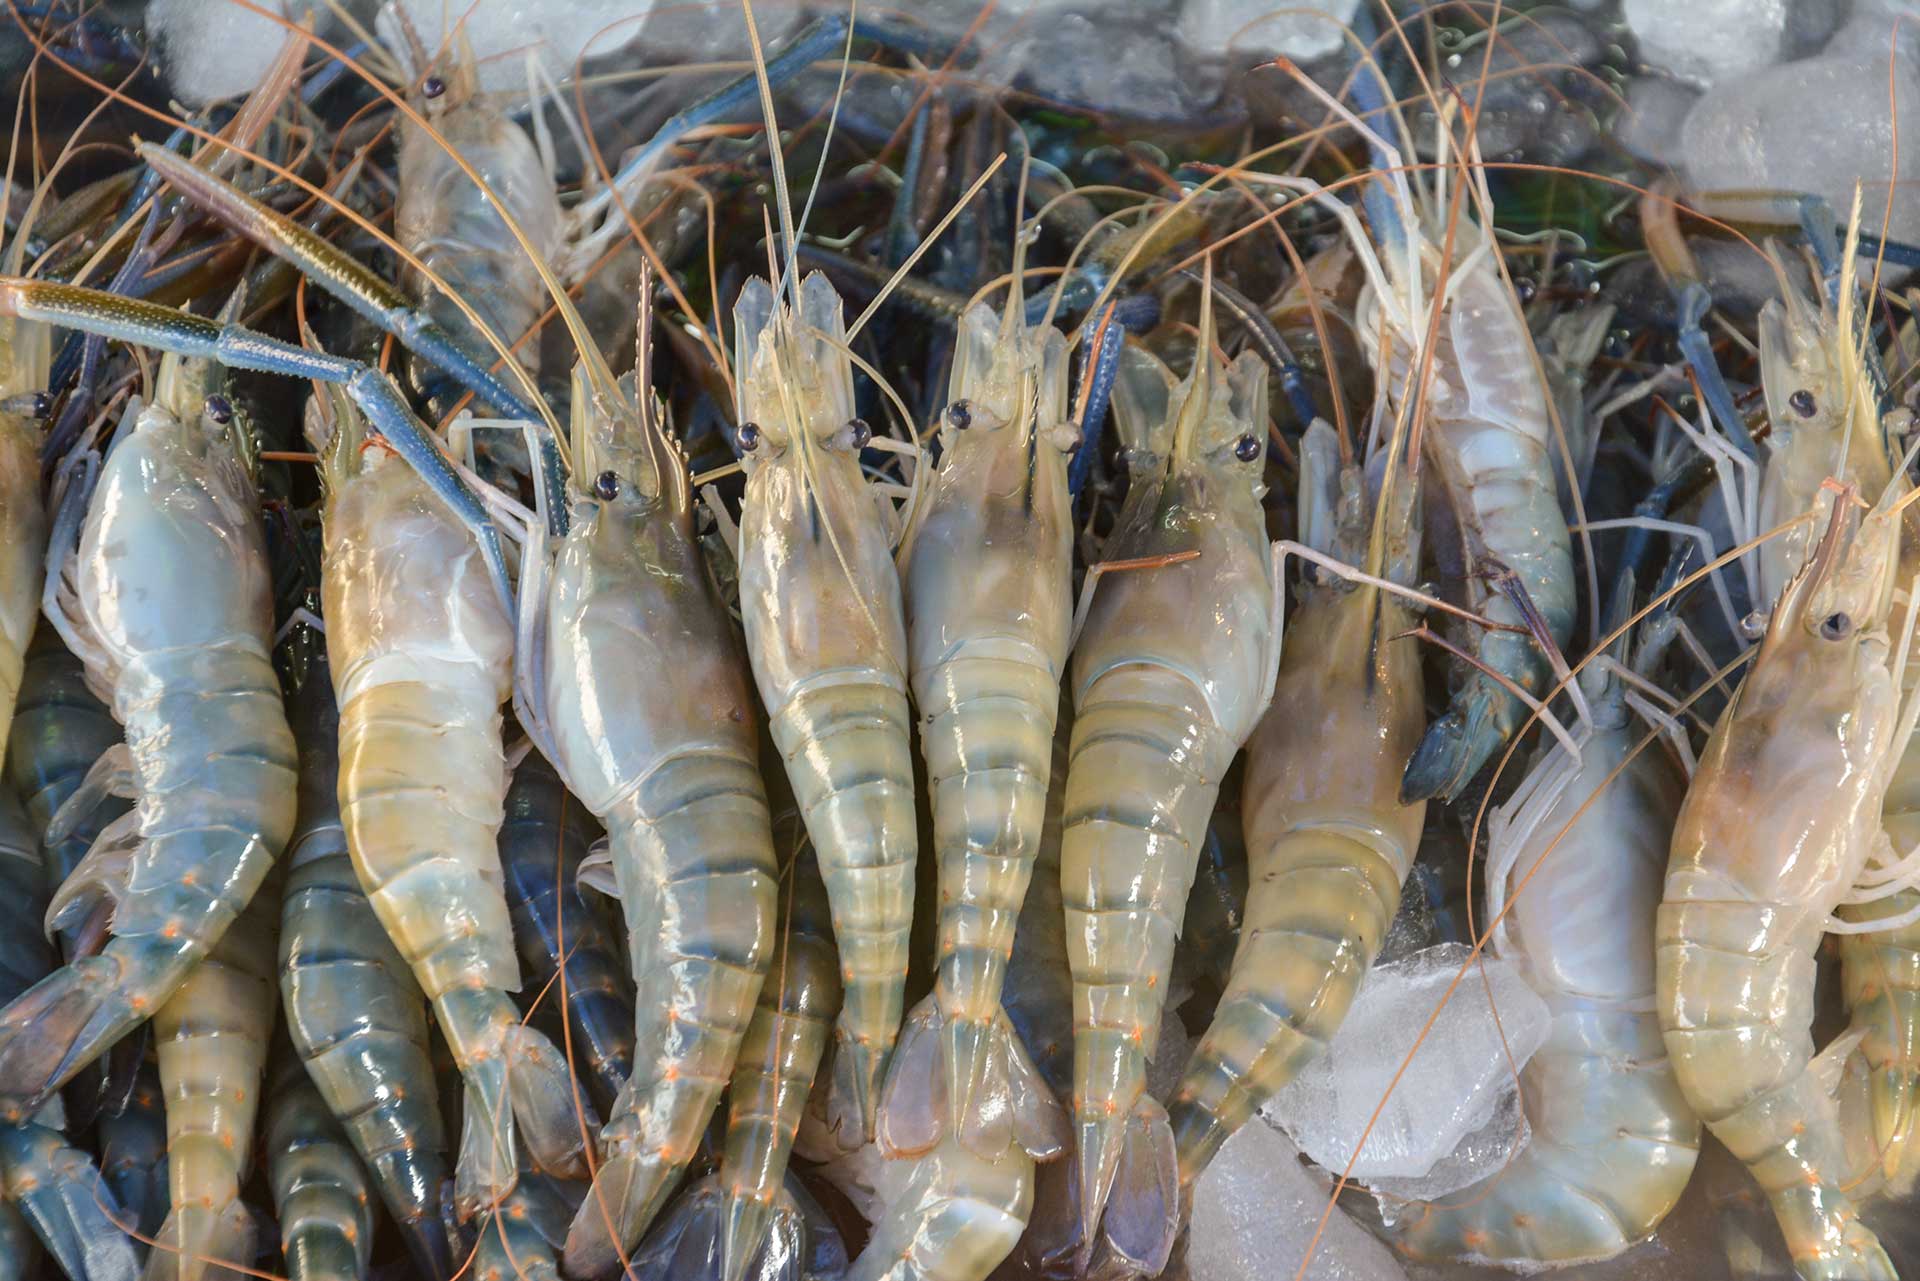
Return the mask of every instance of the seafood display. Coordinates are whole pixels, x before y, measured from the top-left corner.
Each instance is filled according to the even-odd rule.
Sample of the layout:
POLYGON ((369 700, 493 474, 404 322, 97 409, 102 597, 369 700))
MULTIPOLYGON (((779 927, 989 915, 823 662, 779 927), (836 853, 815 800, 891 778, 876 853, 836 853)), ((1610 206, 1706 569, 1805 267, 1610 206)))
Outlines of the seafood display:
POLYGON ((14 112, 0 214, 0 1280, 983 1281, 1570 1278, 1579 1281, 1887 1281, 1920 1273, 1920 301, 1908 126, 1920 127, 1920 59, 1901 0, 1800 7, 1381 3, 1130 0, 868 6, 352 0, 297 17, 237 0, 90 5, 54 0, 0 14, 0 69, 14 112), (1890 85, 1883 117, 1833 120, 1818 107, 1839 69, 1890 85), (1728 127, 1741 110, 1794 134, 1746 76, 1830 129, 1789 149, 1728 127))

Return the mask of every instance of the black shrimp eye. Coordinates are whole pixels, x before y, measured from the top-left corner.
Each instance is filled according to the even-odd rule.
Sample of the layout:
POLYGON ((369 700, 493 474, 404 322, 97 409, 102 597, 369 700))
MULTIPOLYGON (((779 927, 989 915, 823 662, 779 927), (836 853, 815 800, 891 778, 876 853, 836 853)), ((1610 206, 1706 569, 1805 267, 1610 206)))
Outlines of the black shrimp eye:
POLYGON ((968 400, 958 400, 948 406, 946 413, 948 425, 958 430, 964 430, 970 427, 972 423, 971 409, 968 400))
POLYGON ((749 421, 741 424, 738 428, 736 434, 737 441, 742 451, 751 452, 756 449, 760 439, 760 429, 757 424, 749 421))
POLYGON ((32 394, 31 398, 30 417, 37 419, 45 419, 51 412, 55 398, 49 392, 41 391, 32 394))
POLYGON ((1819 626, 1822 637, 1831 640, 1843 640, 1852 632, 1853 623, 1850 617, 1842 612, 1837 612, 1824 619, 1819 626))
POLYGON ((856 418, 849 421, 847 426, 851 436, 852 445, 855 450, 863 450, 872 439, 872 428, 862 419, 856 418))
POLYGON ((619 480, 617 474, 611 470, 605 470, 597 476, 594 483, 594 489, 597 496, 604 501, 611 501, 619 495, 619 480))
POLYGON ((227 424, 232 420, 234 411, 230 402, 223 395, 209 395, 205 402, 205 412, 216 424, 227 424))
POLYGON ((1236 457, 1243 462, 1252 462, 1259 457, 1261 447, 1259 439, 1250 433, 1242 436, 1235 444, 1234 451, 1236 457))
POLYGON ((430 75, 423 81, 422 92, 427 99, 437 99, 446 92, 447 86, 444 80, 436 75, 430 75))
POLYGON ((1789 403, 1793 410, 1803 418, 1812 418, 1817 410, 1816 402, 1812 393, 1806 389, 1798 389, 1789 396, 1789 403))

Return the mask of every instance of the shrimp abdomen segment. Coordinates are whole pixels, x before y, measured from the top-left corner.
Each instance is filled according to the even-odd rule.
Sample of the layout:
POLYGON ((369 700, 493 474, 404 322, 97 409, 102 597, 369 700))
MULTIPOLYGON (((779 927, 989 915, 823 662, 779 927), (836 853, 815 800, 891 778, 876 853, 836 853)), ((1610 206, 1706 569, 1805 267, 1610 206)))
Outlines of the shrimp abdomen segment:
POLYGON ((565 1264, 571 1273, 595 1276, 620 1264, 607 1219, 624 1245, 631 1247, 656 1213, 697 1146, 730 1076, 771 955, 776 879, 767 808, 756 760, 735 748, 681 751, 657 765, 608 815, 613 868, 628 926, 636 996, 635 1067, 601 1136, 608 1155, 567 1237, 565 1264))
POLYGON ((1322 827, 1305 827, 1288 833, 1265 850, 1250 848, 1251 878, 1244 921, 1229 981, 1212 1022, 1196 1049, 1170 1109, 1184 1179, 1192 1179, 1260 1105, 1322 1051, 1343 1020, 1399 906, 1405 853, 1390 856, 1354 835, 1322 827))
POLYGON ((881 1073, 902 1021, 917 838, 907 699, 899 681, 875 669, 839 669, 817 675, 796 687, 769 723, 816 850, 828 894, 842 968, 844 999, 839 1021, 842 1049, 861 1116, 871 1118, 881 1073))
POLYGON ((997 1016, 1014 929, 1033 869, 1044 816, 1059 679, 1052 665, 1030 660, 1039 655, 961 653, 948 659, 914 682, 931 787, 935 842, 942 885, 955 887, 940 912, 938 944, 941 1001, 947 1018, 985 1024, 997 1016))
POLYGON ((1533 1136, 1502 1175, 1427 1205, 1394 1228, 1396 1247, 1416 1257, 1488 1259, 1568 1264, 1610 1258, 1650 1234, 1680 1199, 1698 1156, 1699 1129, 1668 1060, 1657 1019, 1649 1013, 1596 1009, 1559 1011, 1549 1040, 1522 1071, 1522 1093, 1533 1136))
POLYGON ((1811 1026, 1817 921, 1768 903, 1682 898, 1688 877, 1671 873, 1656 925, 1656 964, 1662 1031, 1683 1094, 1717 1137, 1746 1164, 1769 1197, 1803 1277, 1893 1278, 1896 1274, 1869 1230, 1862 1226, 1843 1189, 1848 1174, 1830 1094, 1812 1070, 1811 1026))
POLYGON ((54 972, 0 1013, 0 1091, 9 1111, 31 1112, 54 1090, 131 1028, 155 1014, 251 901, 291 831, 294 817, 294 751, 275 674, 265 655, 252 643, 235 642, 137 655, 121 669, 118 700, 142 796, 141 842, 113 918, 113 935, 102 953, 54 972))

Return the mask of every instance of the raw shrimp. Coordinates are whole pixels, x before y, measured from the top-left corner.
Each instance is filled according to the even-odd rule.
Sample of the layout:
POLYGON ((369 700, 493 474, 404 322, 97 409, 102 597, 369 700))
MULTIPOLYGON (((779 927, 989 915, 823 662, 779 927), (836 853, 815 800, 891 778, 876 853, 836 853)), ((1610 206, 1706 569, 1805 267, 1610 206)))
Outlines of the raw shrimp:
POLYGON ((1684 780, 1661 747, 1647 745, 1628 717, 1620 678, 1590 664, 1583 674, 1593 718, 1576 761, 1562 744, 1552 743, 1509 804, 1493 814, 1488 851, 1489 918, 1511 903, 1496 936, 1499 953, 1512 957, 1554 1014, 1548 1039, 1523 1068, 1520 1088, 1532 1135, 1518 1156, 1489 1179, 1435 1203, 1403 1207, 1391 1231, 1397 1247, 1414 1256, 1485 1258, 1515 1265, 1562 1264, 1611 1257, 1651 1233, 1678 1201, 1699 1156, 1699 1122, 1679 1087, 1655 1015, 1654 917, 1684 780))
POLYGON ((522 1025, 510 995, 520 980, 496 849, 506 784, 499 709, 510 688, 513 623, 491 582, 477 541, 404 461, 382 450, 363 450, 361 419, 335 397, 334 438, 323 445, 327 488, 323 585, 328 649, 340 712, 339 807, 355 872, 384 928, 432 1004, 466 1084, 462 1139, 456 1171, 456 1205, 464 1218, 506 1194, 517 1178, 516 1139, 541 1169, 570 1175, 585 1168, 573 1083, 563 1056, 539 1033, 522 1025))
POLYGON ((280 992, 293 1049, 365 1163, 421 1274, 439 1281, 455 1270, 441 1200, 447 1174, 446 1139, 429 1052, 424 998, 357 881, 341 820, 338 796, 338 714, 323 642, 303 627, 288 644, 291 718, 300 753, 299 816, 288 847, 280 926, 280 992))
POLYGON ((84 866, 54 903, 85 918, 112 905, 111 935, 97 954, 79 957, 0 1010, 0 1112, 15 1118, 30 1114, 53 1090, 164 1004, 252 899, 291 831, 294 815, 294 750, 269 654, 271 587, 253 485, 238 455, 234 427, 205 410, 206 364, 163 359, 154 404, 130 408, 87 511, 75 563, 47 586, 50 616, 87 667, 89 687, 111 698, 115 716, 125 727, 131 772, 139 793, 138 842, 123 873, 92 877, 84 866))
POLYGON ((983 1281, 1013 1249, 1026 1226, 1033 1202, 1034 1161, 1018 1143, 1009 1143, 998 1161, 987 1161, 968 1150, 953 1133, 930 1152, 912 1159, 914 1166, 903 1189, 890 1200, 867 1245, 845 1276, 847 1281, 983 1281))
MULTIPOLYGON (((42 1242, 71 1281, 133 1281, 139 1266, 133 1243, 120 1226, 121 1208, 91 1157, 69 1146, 63 1137, 64 1111, 56 1098, 32 1120, 16 1126, 0 1126, 0 1207, 24 1217, 23 1229, 42 1242)), ((46 973, 55 959, 40 926, 46 900, 44 871, 29 821, 9 789, 0 788, 0 1000, 11 999, 46 973)), ((26 1241, 20 1243, 19 1256, 30 1254, 26 1241)), ((12 1258, 5 1242, 0 1242, 0 1253, 12 1258)))
MULTIPOLYGON (((75 793, 95 761, 123 740, 122 730, 106 707, 85 685, 85 668, 51 627, 37 632, 27 658, 8 743, 7 774, 22 800, 34 829, 44 834, 54 813, 75 793)), ((103 828, 127 810, 124 798, 105 798, 69 823, 70 831, 62 840, 42 842, 48 884, 59 885, 69 876, 103 828)))
MULTIPOLYGON (((1426 803, 1399 801, 1399 776, 1425 725, 1421 659, 1411 611, 1403 598, 1374 587, 1335 580, 1307 584, 1290 623, 1273 703, 1250 742, 1241 800, 1250 880, 1244 920, 1226 989, 1169 1105, 1182 1183, 1189 1187, 1230 1135, 1325 1046, 1342 1021, 1390 925, 1419 844, 1426 803)), ((1340 531, 1322 552, 1353 557, 1366 548, 1373 519, 1383 524, 1368 571, 1406 584, 1418 564, 1413 477, 1398 467, 1372 521, 1359 467, 1337 468, 1332 430, 1317 420, 1302 447, 1301 527, 1340 531)))
POLYGON ((880 508, 861 473, 859 457, 872 432, 854 413, 852 374, 839 298, 824 276, 813 272, 800 283, 791 302, 778 301, 765 280, 748 281, 735 308, 739 434, 747 475, 739 532, 740 594, 748 653, 776 746, 804 813, 828 890, 844 983, 830 1114, 849 1147, 871 1135, 881 1079, 899 1029, 903 1008, 917 841, 906 685, 907 651, 899 585, 880 508))
POLYGON ((1843 1190, 1845 1159, 1830 1093, 1839 1066, 1813 1056, 1814 949, 1842 901, 1862 901, 1901 883, 1897 869, 1869 871, 1887 858, 1880 822, 1883 797, 1911 724, 1899 705, 1887 637, 1898 533, 1891 503, 1907 486, 1898 480, 1862 521, 1851 490, 1835 502, 1825 535, 1776 605, 1747 676, 1710 737, 1677 820, 1656 931, 1656 999, 1662 1030, 1683 1094, 1716 1136, 1751 1169, 1767 1195, 1803 1278, 1893 1278, 1896 1272, 1843 1190))
POLYGON ((575 377, 574 454, 592 488, 577 493, 577 518, 559 549, 548 596, 543 716, 560 768, 571 789, 608 829, 610 874, 592 873, 622 900, 635 990, 635 1065, 600 1136, 605 1156, 567 1236, 564 1264, 570 1274, 595 1276, 615 1270, 661 1206, 697 1146, 729 1077, 771 957, 775 865, 751 694, 732 624, 695 540, 690 478, 650 386, 624 387, 618 404, 589 394, 584 370, 575 377))
POLYGON ((141 1064, 121 1113, 104 1113, 98 1123, 101 1172, 117 1203, 125 1209, 124 1223, 130 1224, 141 1238, 153 1239, 169 1208, 169 1171, 167 1159, 164 1105, 156 1066, 149 1060, 141 1064))
POLYGON ((815 1076, 827 1049, 842 990, 825 887, 812 852, 803 849, 792 861, 783 878, 771 967, 739 1053, 729 1089, 729 1111, 719 1172, 697 1184, 670 1208, 642 1250, 649 1254, 669 1248, 661 1278, 733 1281, 766 1276, 768 1267, 783 1260, 801 1261, 805 1217, 794 1196, 787 1165, 815 1076))
MULTIPOLYGON (((40 492, 40 430, 34 419, 0 407, 0 750, 6 745, 30 641, 39 612, 48 529, 40 492)), ((42 393, 49 379, 49 328, 44 325, 20 319, 0 319, 0 405, 24 395, 42 393)))
POLYGON ((1210 307, 1203 307, 1195 366, 1182 384, 1154 358, 1130 347, 1123 357, 1114 406, 1133 478, 1106 558, 1140 565, 1100 580, 1075 651, 1070 684, 1076 711, 1068 775, 1061 866, 1075 1011, 1075 1109, 1084 1259, 1106 1212, 1106 1238, 1122 1258, 1153 1274, 1164 1264, 1178 1218, 1172 1144, 1164 1111, 1144 1090, 1147 1055, 1157 1041, 1176 937, 1221 778, 1268 702, 1278 662, 1273 563, 1261 506, 1268 371, 1250 352, 1228 366, 1215 354, 1210 307))
POLYGON ((931 794, 940 906, 935 989, 907 1018, 878 1113, 878 1142, 891 1155, 927 1153, 949 1134, 989 1163, 1017 1141, 1038 1159, 1058 1155, 1065 1147, 1064 1119, 1000 1008, 1006 964, 1041 834, 1056 714, 1072 619, 1072 504, 1065 460, 1080 435, 1066 413, 1066 343, 1058 330, 1025 327, 1022 294, 1015 286, 1001 315, 979 303, 961 320, 938 469, 908 540, 904 588, 912 685, 931 794))
POLYGON ((198 1281, 201 1277, 238 1278, 221 1263, 251 1264, 257 1228, 252 1213, 240 1198, 253 1147, 255 1121, 263 1088, 266 1054, 277 1005, 274 978, 278 907, 277 885, 271 880, 155 1015, 153 1022, 167 1126, 171 1209, 147 1261, 146 1281, 198 1281))
POLYGON ((577 876, 600 830, 583 805, 569 793, 551 764, 534 748, 516 765, 508 788, 499 848, 513 930, 523 970, 523 993, 547 994, 531 1017, 554 1041, 560 1039, 562 1018, 571 1021, 572 1053, 597 1110, 608 1113, 633 1068, 633 988, 607 917, 586 899, 577 876))
POLYGON ((283 1049, 267 1109, 266 1163, 283 1255, 291 1281, 352 1281, 365 1276, 373 1240, 371 1193, 365 1171, 299 1058, 283 1049))

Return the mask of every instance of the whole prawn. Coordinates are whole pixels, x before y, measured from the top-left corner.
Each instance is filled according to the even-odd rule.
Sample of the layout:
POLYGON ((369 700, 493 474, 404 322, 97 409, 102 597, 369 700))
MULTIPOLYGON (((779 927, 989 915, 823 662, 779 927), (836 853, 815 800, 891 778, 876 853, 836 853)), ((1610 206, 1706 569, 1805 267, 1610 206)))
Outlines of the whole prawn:
POLYGON ((48 589, 48 612, 125 729, 131 772, 139 796, 138 841, 121 876, 62 887, 68 906, 85 915, 112 903, 111 935, 97 953, 76 958, 0 1010, 0 1112, 15 1118, 31 1113, 53 1090, 165 1003, 251 901, 290 833, 294 816, 294 750, 270 657, 271 588, 253 484, 240 458, 232 415, 206 412, 209 365, 169 357, 162 362, 154 403, 129 409, 87 510, 77 554, 48 589))
POLYGON ((356 879, 339 808, 339 718, 323 642, 310 629, 298 628, 287 644, 289 702, 299 753, 299 813, 288 847, 279 939, 279 988, 292 1048, 368 1169, 421 1274, 437 1281, 455 1270, 440 1198, 447 1174, 446 1138, 428 1046, 425 1000, 356 879))
POLYGON ((606 1154, 568 1234, 563 1265, 576 1276, 612 1272, 652 1219, 695 1150, 731 1073, 771 957, 775 865, 751 694, 731 623, 694 536, 691 480, 649 386, 621 388, 621 404, 594 397, 580 375, 573 404, 576 456, 592 487, 578 492, 578 517, 559 550, 549 594, 544 716, 559 766, 575 794, 609 829, 611 876, 626 915, 631 966, 636 985, 634 1067, 600 1136, 606 1154))
POLYGON ((1277 666, 1273 559, 1261 504, 1266 432, 1267 367, 1249 352, 1227 366, 1214 350, 1211 307, 1203 307, 1193 371, 1177 386, 1163 364, 1135 348, 1124 354, 1114 404, 1133 479, 1106 557, 1142 566, 1100 579, 1074 653, 1070 685, 1076 709, 1066 791, 1061 873, 1074 992, 1076 1122, 1084 1261, 1105 1215, 1106 1238, 1122 1259, 1152 1274, 1164 1264, 1179 1217, 1171 1140, 1164 1111, 1144 1090, 1147 1055, 1157 1039, 1176 937, 1221 778, 1267 704, 1277 666))
MULTIPOLYGON (((1324 1047, 1342 1022, 1394 916, 1419 844, 1426 803, 1398 801, 1399 775, 1425 724, 1421 664, 1411 611, 1403 599, 1376 586, 1333 580, 1307 584, 1291 618, 1272 706, 1253 734, 1241 793, 1250 882, 1244 918, 1226 987, 1210 1025, 1199 1041, 1169 1107, 1182 1183, 1189 1188, 1229 1136, 1324 1047)), ((1309 465, 1335 456, 1333 432, 1317 420, 1302 447, 1302 527, 1339 531, 1323 552, 1353 556, 1367 548, 1370 524, 1382 526, 1367 569, 1405 584, 1417 568, 1415 474, 1396 468, 1371 521, 1360 469, 1309 465)))
POLYGON ((748 281, 734 309, 739 372, 737 416, 747 478, 739 534, 739 582, 747 651, 774 740, 803 811, 828 890, 844 983, 832 1088, 832 1123, 858 1141, 871 1135, 881 1080, 903 1013, 917 839, 906 686, 907 648, 899 584, 880 511, 862 475, 859 457, 872 432, 854 413, 852 376, 840 299, 824 276, 813 272, 782 302, 764 280, 748 281))
POLYGON ((1080 435, 1066 415, 1066 343, 1057 329, 1026 329, 1022 296, 1016 285, 1001 314, 980 303, 962 318, 942 439, 943 457, 907 543, 905 594, 911 676, 931 794, 939 890, 938 972, 934 991, 908 1016, 877 1117, 879 1142, 892 1156, 930 1151, 948 1134, 990 1163, 1016 1140, 1042 1159, 1062 1152, 1066 1138, 1057 1103, 1035 1071, 999 1006, 1009 953, 1042 832, 1054 727, 1071 626, 1072 499, 1068 495, 1066 457, 1080 435))
POLYGON ((1900 707, 1888 636, 1898 533, 1893 501, 1907 486, 1898 480, 1862 520, 1851 490, 1835 501, 1825 534, 1778 601, 1746 678, 1709 739, 1676 823, 1655 937, 1657 1010, 1669 1055, 1685 1099, 1733 1154, 1746 1163, 1767 1195, 1803 1278, 1893 1278, 1893 1266, 1842 1188, 1848 1171, 1829 1091, 1838 1067, 1815 1059, 1811 1036, 1815 947, 1842 901, 1863 896, 1858 885, 1885 846, 1880 807, 1912 722, 1900 707))
POLYGON ((1593 714, 1576 760, 1561 743, 1551 744, 1506 806, 1494 813, 1488 848, 1489 918, 1510 903, 1495 940, 1554 1011, 1548 1039, 1523 1069, 1520 1087, 1532 1134, 1523 1150, 1495 1176, 1434 1203, 1404 1207, 1391 1231, 1398 1248, 1414 1256, 1489 1259, 1518 1265, 1570 1263, 1611 1257, 1651 1233, 1673 1208, 1692 1174, 1699 1149, 1699 1121, 1681 1091, 1654 1012, 1655 977, 1654 918, 1684 781, 1658 745, 1648 748, 1627 714, 1622 678, 1596 664, 1582 672, 1593 714))
POLYGON ((335 398, 331 440, 321 444, 326 492, 323 585, 328 650, 340 713, 339 807, 355 872, 383 926, 431 1003, 465 1082, 466 1098, 455 1186, 457 1207, 463 1218, 504 1196, 517 1179, 516 1141, 522 1142, 537 1168, 569 1176, 585 1169, 572 1077, 562 1055, 539 1032, 524 1026, 510 996, 521 981, 495 847, 506 787, 500 709, 510 687, 513 626, 484 569, 479 545, 401 459, 378 449, 363 449, 364 425, 343 399, 335 398))

